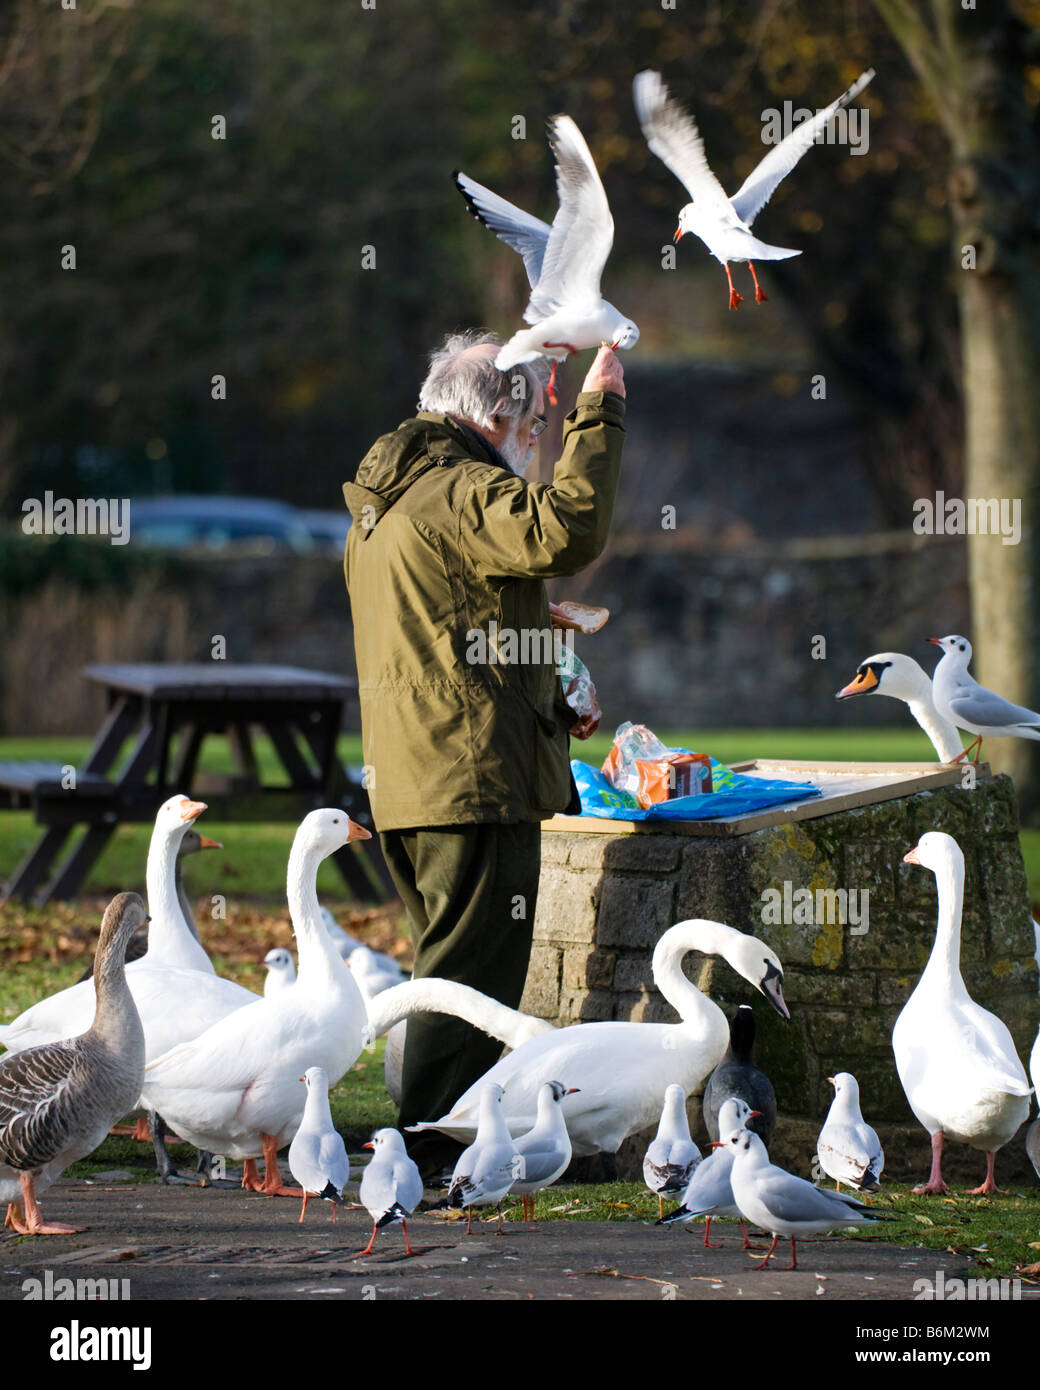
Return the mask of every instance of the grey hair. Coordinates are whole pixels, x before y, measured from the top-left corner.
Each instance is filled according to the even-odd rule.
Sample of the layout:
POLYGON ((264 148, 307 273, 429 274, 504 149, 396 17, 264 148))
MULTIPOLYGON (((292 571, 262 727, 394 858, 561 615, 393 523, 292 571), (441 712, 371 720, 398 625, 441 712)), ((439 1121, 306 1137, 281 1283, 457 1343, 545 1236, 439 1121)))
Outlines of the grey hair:
POLYGON ((548 368, 542 361, 517 365, 505 371, 499 370, 490 356, 460 357, 466 349, 483 344, 501 345, 501 339, 490 331, 476 329, 449 335, 440 347, 430 354, 428 372, 421 386, 418 406, 420 410, 452 415, 466 419, 483 429, 494 429, 495 417, 504 417, 518 423, 526 422, 533 414, 538 387, 544 387, 548 379, 548 368))

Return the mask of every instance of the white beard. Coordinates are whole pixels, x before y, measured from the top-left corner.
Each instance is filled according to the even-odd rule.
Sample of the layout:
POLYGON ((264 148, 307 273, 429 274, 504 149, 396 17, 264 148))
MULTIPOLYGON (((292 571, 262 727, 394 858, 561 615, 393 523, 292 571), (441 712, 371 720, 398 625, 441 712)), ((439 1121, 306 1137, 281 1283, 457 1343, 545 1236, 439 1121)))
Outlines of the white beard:
POLYGON ((515 424, 510 427, 508 435, 500 446, 499 451, 511 469, 520 477, 525 477, 532 463, 536 452, 535 447, 530 447, 526 452, 522 452, 517 436, 519 430, 515 424))

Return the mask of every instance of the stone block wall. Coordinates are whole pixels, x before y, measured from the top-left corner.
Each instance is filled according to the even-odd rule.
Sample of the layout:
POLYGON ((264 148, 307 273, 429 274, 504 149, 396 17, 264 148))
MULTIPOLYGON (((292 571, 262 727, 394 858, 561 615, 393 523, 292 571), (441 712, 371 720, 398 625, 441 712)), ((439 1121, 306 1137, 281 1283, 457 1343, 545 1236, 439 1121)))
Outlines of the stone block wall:
MULTIPOLYGON (((690 953, 685 972, 731 1016, 740 1003, 753 1004, 758 1028, 756 1059, 775 1085, 780 1116, 771 1152, 775 1160, 809 1177, 818 1132, 833 1093, 825 1078, 846 1069, 859 1078, 864 1112, 885 1144, 888 1175, 897 1182, 927 1174, 928 1141, 902 1094, 891 1048, 891 1029, 930 955, 936 927, 936 883, 931 871, 901 861, 927 830, 943 830, 955 837, 965 854, 966 875, 961 957, 963 977, 973 998, 1007 1022, 1023 1062, 1027 1062, 1040 1018, 1035 943, 1011 780, 983 775, 974 789, 944 788, 845 812, 780 825, 737 837, 676 835, 666 825, 646 833, 595 834, 552 829, 543 834, 543 864, 531 965, 522 1008, 563 1025, 594 1020, 678 1021, 675 1013, 654 988, 650 966, 653 945, 671 924, 691 917, 708 917, 749 932, 771 945, 783 963, 790 1024, 780 1019, 761 995, 721 960, 690 953), (869 918, 861 935, 838 922, 763 924, 764 890, 784 887, 869 890, 869 918)), ((1034 1181, 1020 1134, 998 1158, 998 1176, 1034 1181)), ((982 1155, 951 1144, 948 1165, 955 1178, 982 1179, 982 1155)), ((621 1170, 637 1177, 647 1136, 628 1140, 621 1154, 621 1170)), ((703 1136, 698 1099, 689 1104, 695 1137, 703 1136)))

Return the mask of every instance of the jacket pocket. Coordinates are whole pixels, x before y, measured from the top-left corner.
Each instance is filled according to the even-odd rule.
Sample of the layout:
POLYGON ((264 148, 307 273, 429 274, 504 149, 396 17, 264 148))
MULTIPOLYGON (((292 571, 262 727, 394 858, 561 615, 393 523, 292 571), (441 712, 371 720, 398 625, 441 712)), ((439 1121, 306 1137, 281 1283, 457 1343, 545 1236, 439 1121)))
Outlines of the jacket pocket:
POLYGON ((532 797, 534 810, 556 812, 566 809, 570 800, 569 742, 567 732, 557 721, 536 714, 534 718, 534 739, 535 753, 532 797))

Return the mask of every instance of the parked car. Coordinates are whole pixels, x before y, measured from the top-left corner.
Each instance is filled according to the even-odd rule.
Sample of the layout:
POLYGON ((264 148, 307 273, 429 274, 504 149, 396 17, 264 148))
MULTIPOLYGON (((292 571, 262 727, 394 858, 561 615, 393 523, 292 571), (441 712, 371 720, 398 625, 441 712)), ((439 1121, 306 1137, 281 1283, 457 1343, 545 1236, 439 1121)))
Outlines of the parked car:
POLYGON ((303 553, 315 550, 315 542, 298 509, 286 503, 269 499, 212 495, 174 495, 131 501, 131 543, 176 549, 198 547, 221 550, 233 545, 252 542, 268 544, 269 548, 303 553))

